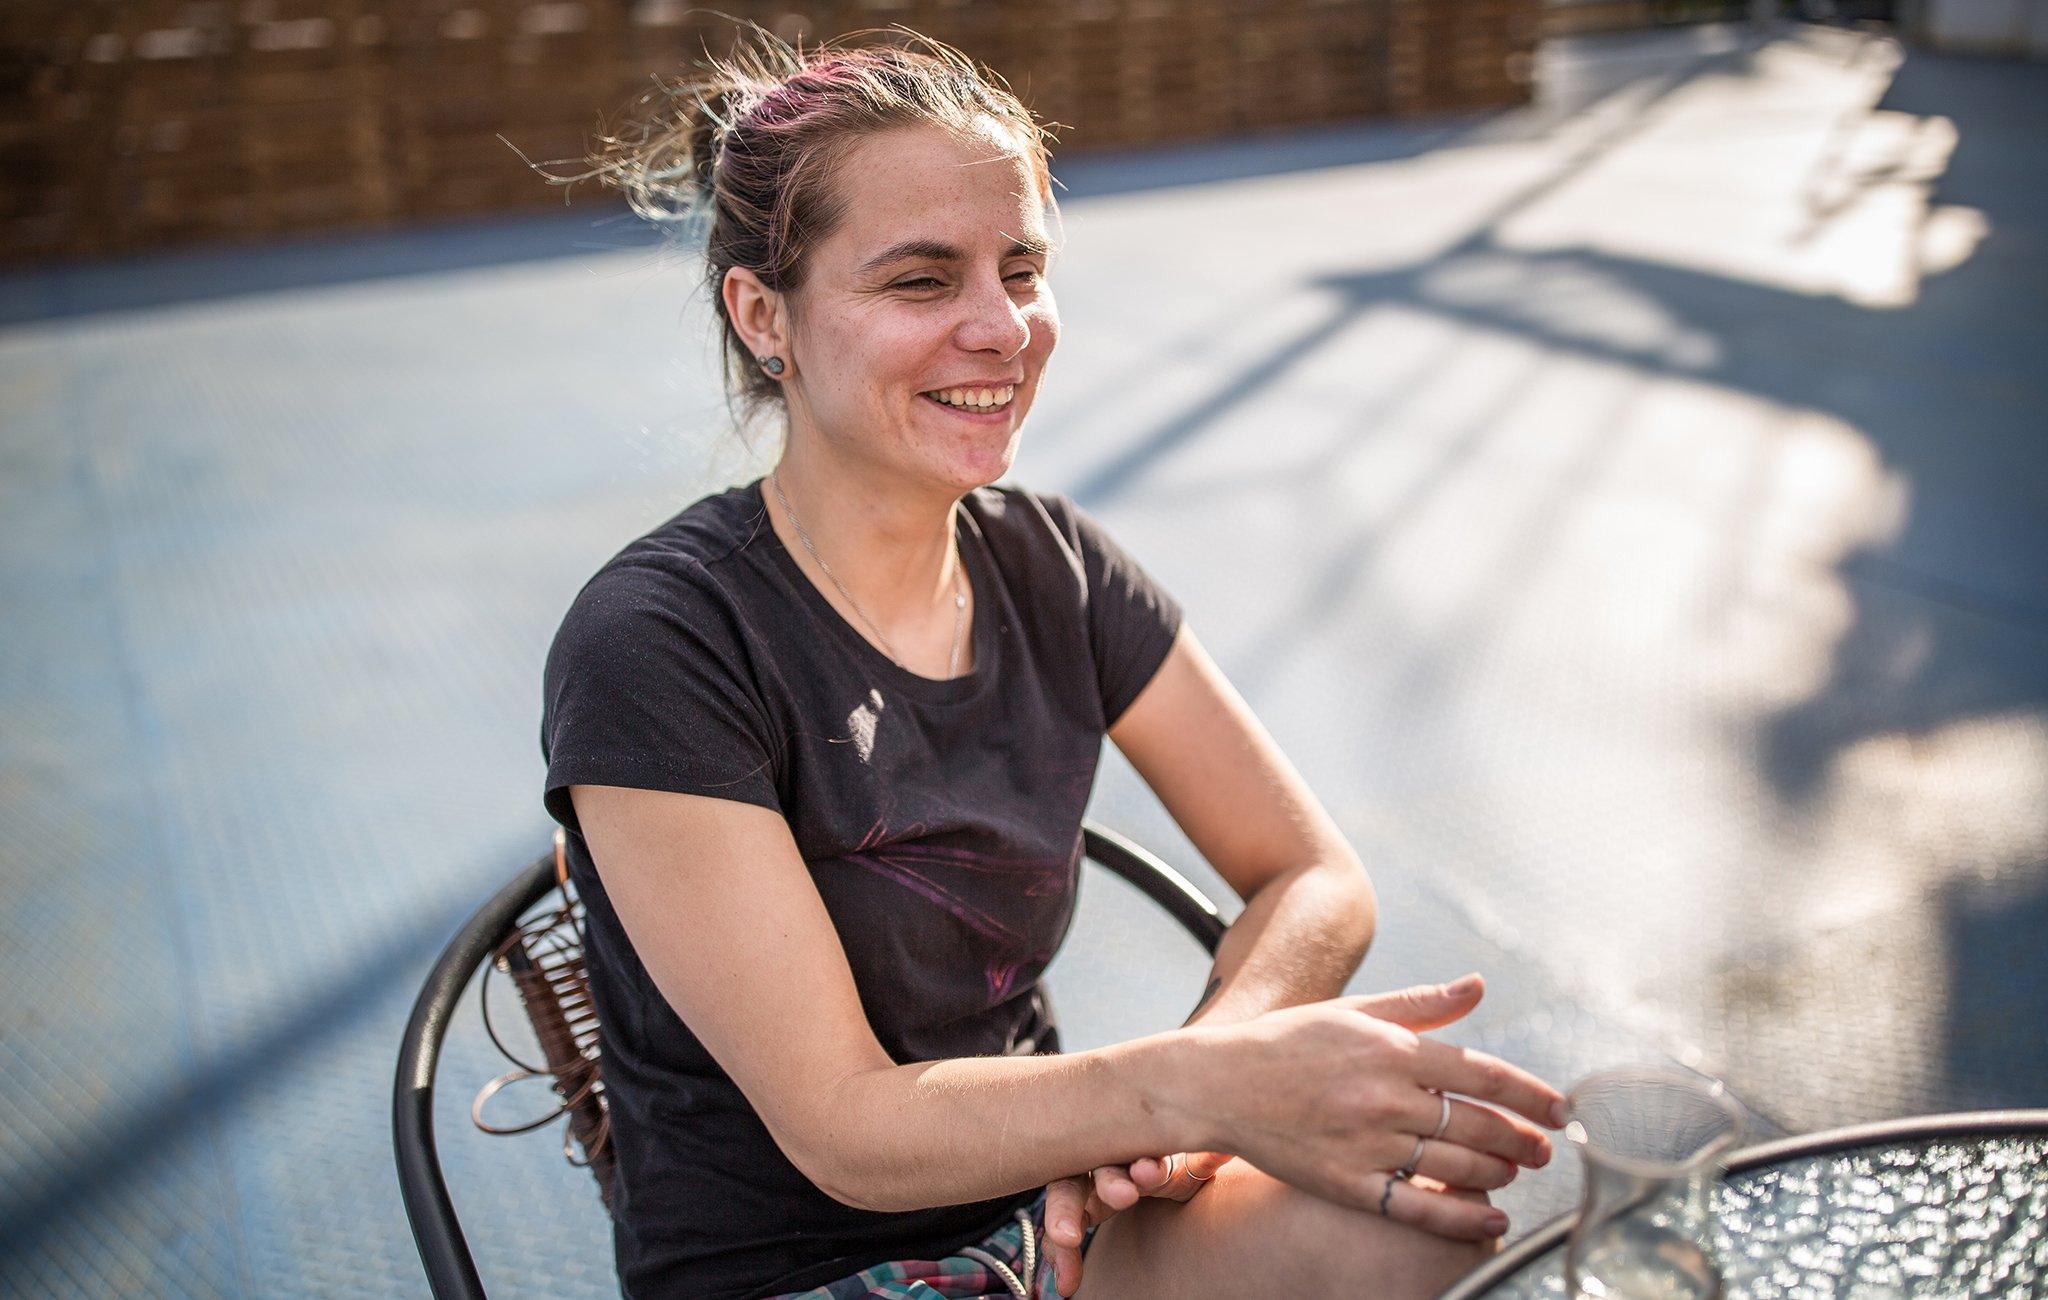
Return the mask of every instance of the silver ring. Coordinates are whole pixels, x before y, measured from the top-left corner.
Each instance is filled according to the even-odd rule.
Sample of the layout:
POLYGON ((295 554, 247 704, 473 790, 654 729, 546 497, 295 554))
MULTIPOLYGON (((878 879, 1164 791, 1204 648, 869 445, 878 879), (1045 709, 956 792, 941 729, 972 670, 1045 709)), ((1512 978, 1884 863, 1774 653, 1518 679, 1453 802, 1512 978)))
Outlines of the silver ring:
POLYGON ((1433 1139, 1441 1139, 1447 1130, 1451 1115, 1451 1102, 1447 1096, 1439 1092, 1438 1094, 1441 1105, 1441 1113, 1439 1121, 1434 1131, 1429 1136, 1433 1139))
POLYGON ((1424 1146, 1427 1139, 1418 1136, 1416 1140, 1416 1147, 1409 1161, 1399 1169, 1394 1172, 1394 1178, 1405 1179, 1411 1177, 1416 1171, 1423 1154, 1424 1146))
POLYGON ((1181 1157, 1179 1153, 1171 1153, 1166 1158, 1163 1164, 1163 1174, 1162 1185, 1170 1183, 1181 1170, 1181 1157))

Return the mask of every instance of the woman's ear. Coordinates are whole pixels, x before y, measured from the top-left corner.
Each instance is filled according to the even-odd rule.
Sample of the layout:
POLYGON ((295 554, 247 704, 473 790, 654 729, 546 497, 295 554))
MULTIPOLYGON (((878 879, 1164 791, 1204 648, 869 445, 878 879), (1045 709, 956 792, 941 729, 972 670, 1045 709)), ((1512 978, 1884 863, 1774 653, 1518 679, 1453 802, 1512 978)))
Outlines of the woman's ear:
POLYGON ((727 270, 720 285, 727 316, 744 345, 757 358, 780 356, 786 365, 793 360, 787 344, 787 320, 782 293, 767 287, 753 271, 743 267, 732 267, 727 270))

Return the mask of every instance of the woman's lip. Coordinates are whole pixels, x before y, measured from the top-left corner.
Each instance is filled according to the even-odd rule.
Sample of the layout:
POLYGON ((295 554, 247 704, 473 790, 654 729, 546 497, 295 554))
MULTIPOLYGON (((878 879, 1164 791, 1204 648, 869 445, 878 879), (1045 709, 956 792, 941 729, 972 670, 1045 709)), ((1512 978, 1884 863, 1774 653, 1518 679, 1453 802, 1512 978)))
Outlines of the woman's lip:
POLYGON ((1016 400, 1014 396, 1002 406, 985 410, 969 410, 949 405, 934 398, 928 393, 919 393, 920 397, 936 407, 958 417, 985 423, 997 422, 1007 417, 1016 400))

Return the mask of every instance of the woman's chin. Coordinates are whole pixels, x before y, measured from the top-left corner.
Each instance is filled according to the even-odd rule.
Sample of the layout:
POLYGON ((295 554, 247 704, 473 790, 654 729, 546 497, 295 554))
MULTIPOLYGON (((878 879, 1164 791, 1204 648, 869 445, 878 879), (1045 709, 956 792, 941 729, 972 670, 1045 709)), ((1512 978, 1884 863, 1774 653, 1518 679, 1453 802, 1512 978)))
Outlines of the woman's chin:
POLYGON ((1009 473, 1014 460, 1015 441, 1004 446, 983 451, 970 448, 958 448, 941 469, 941 475, 951 489, 962 494, 999 481, 1009 473))
POLYGON ((1021 429, 1014 426, 1000 446, 992 446, 982 455, 973 459, 973 474, 981 484, 992 483, 1004 477, 1010 472, 1021 443, 1021 429))
POLYGON ((981 436, 955 437, 930 446, 938 463, 934 467, 947 482, 963 491, 995 482, 1009 473, 1019 448, 1020 430, 1011 428, 982 431, 981 436))

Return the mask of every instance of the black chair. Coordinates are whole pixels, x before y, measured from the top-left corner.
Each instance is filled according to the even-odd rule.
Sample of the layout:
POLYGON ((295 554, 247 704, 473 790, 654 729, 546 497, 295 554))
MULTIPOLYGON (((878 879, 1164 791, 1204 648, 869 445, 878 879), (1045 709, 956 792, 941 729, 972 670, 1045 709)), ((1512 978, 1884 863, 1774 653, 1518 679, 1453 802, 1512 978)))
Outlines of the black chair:
MULTIPOLYGON (((567 1116, 564 1154, 591 1169, 609 1211, 612 1168, 594 1017, 583 970, 582 905, 567 881, 559 829, 554 847, 518 873, 460 929, 437 960, 416 1002, 401 1044, 394 1094, 394 1139, 402 1196, 433 1293, 440 1300, 480 1300, 485 1294, 442 1173, 433 1130, 433 1089, 445 1035, 466 986, 487 962, 514 981, 546 1061, 493 1080, 476 1099, 471 1116, 491 1132, 522 1132, 567 1116), (548 1077, 561 1105, 546 1117, 513 1129, 489 1129, 480 1118, 483 1102, 501 1086, 526 1077, 548 1077), (528 915, 552 893, 559 900, 543 912, 528 915), (575 1160, 570 1143, 582 1149, 583 1160, 575 1160)), ((1161 860, 1122 836, 1090 822, 1083 826, 1085 856, 1129 882, 1163 908, 1213 956, 1226 927, 1216 907, 1203 893, 1161 860)), ((485 1028, 508 1059, 519 1062, 491 1029, 487 1000, 484 1009, 485 1028)))

